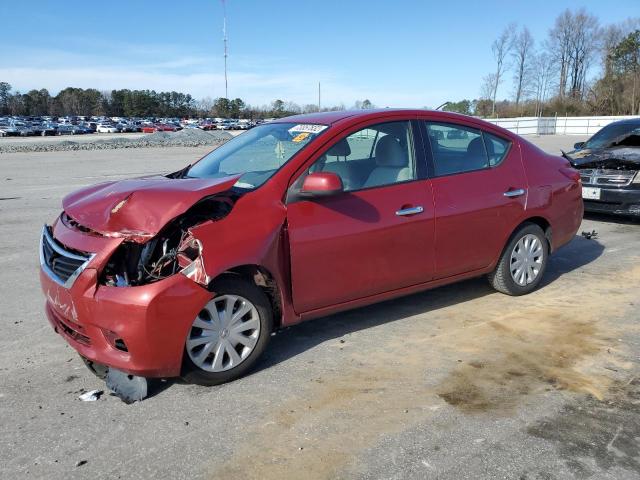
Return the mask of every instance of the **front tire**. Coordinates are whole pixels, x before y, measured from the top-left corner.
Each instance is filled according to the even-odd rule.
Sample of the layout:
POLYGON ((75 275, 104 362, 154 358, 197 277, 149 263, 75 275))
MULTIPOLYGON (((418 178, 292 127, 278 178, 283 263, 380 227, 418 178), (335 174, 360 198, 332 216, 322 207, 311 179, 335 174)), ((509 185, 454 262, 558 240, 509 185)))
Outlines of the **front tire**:
POLYGON ((488 280, 497 291, 509 295, 516 296, 528 294, 537 288, 545 272, 549 255, 549 243, 542 229, 537 224, 526 223, 513 234, 502 254, 494 271, 488 275, 488 280))
POLYGON ((250 370, 267 347, 273 328, 273 315, 269 299, 259 287, 237 276, 227 276, 216 282, 212 288, 216 296, 205 305, 194 320, 186 337, 183 367, 183 378, 188 382, 206 386, 217 385, 241 377, 250 370))

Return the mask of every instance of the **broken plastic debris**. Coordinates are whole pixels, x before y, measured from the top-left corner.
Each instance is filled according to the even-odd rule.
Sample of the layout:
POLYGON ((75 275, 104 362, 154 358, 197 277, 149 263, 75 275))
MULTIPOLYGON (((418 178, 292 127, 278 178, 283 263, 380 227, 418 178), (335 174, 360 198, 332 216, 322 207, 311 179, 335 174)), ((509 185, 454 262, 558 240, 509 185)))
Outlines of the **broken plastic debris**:
POLYGON ((81 400, 86 402, 90 402, 97 401, 104 392, 105 391, 99 390, 93 390, 84 393, 78 397, 81 400))
POLYGON ((143 400, 147 395, 147 379, 144 377, 135 376, 113 368, 109 368, 106 378, 106 385, 112 392, 124 402, 128 404, 143 400))
POLYGON ((590 231, 592 232, 585 231, 581 232, 581 234, 585 239, 589 240, 594 239, 598 237, 598 232, 595 230, 590 231))

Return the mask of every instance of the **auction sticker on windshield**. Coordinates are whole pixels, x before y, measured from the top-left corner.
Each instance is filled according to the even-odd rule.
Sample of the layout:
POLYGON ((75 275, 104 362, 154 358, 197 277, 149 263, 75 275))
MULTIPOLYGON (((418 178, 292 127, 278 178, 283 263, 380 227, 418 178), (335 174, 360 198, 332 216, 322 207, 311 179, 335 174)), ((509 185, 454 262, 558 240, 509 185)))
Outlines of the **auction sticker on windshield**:
POLYGON ((317 134, 329 127, 325 125, 315 124, 299 124, 287 130, 292 134, 295 134, 304 132, 313 134, 317 134))
POLYGON ((601 189, 599 188, 587 187, 583 187, 582 190, 582 196, 584 199, 595 200, 599 200, 601 197, 601 189))

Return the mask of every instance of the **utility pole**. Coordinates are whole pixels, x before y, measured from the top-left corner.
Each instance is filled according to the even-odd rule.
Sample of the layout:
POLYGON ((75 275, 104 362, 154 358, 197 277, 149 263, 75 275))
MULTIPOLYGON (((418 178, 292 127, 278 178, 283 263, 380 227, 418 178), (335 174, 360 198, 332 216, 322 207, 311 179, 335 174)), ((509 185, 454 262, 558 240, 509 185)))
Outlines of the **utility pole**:
POLYGON ((227 68, 227 59, 228 55, 227 44, 228 38, 227 40, 226 19, 226 5, 225 0, 221 0, 223 8, 223 31, 224 53, 224 67, 225 89, 225 97, 228 101, 228 89, 227 68))
POLYGON ((321 109, 321 85, 319 81, 318 83, 318 109, 319 113, 321 109))

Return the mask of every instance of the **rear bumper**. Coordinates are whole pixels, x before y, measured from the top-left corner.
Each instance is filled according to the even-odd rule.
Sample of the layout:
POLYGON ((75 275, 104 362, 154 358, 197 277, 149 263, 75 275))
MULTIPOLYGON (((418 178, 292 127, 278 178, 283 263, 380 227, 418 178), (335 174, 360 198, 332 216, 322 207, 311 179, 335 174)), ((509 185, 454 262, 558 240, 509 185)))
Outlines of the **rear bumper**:
POLYGON ((71 289, 66 289, 55 282, 41 269, 40 274, 41 285, 46 297, 45 313, 54 330, 85 358, 135 375, 149 377, 173 377, 180 375, 185 338, 192 322, 202 307, 212 297, 211 293, 181 274, 176 275, 149 285, 137 287, 117 287, 97 286, 97 271, 88 267, 77 279, 71 289))
POLYGON ((585 211, 603 213, 640 217, 640 189, 603 189, 601 191, 601 200, 584 200, 585 211))

